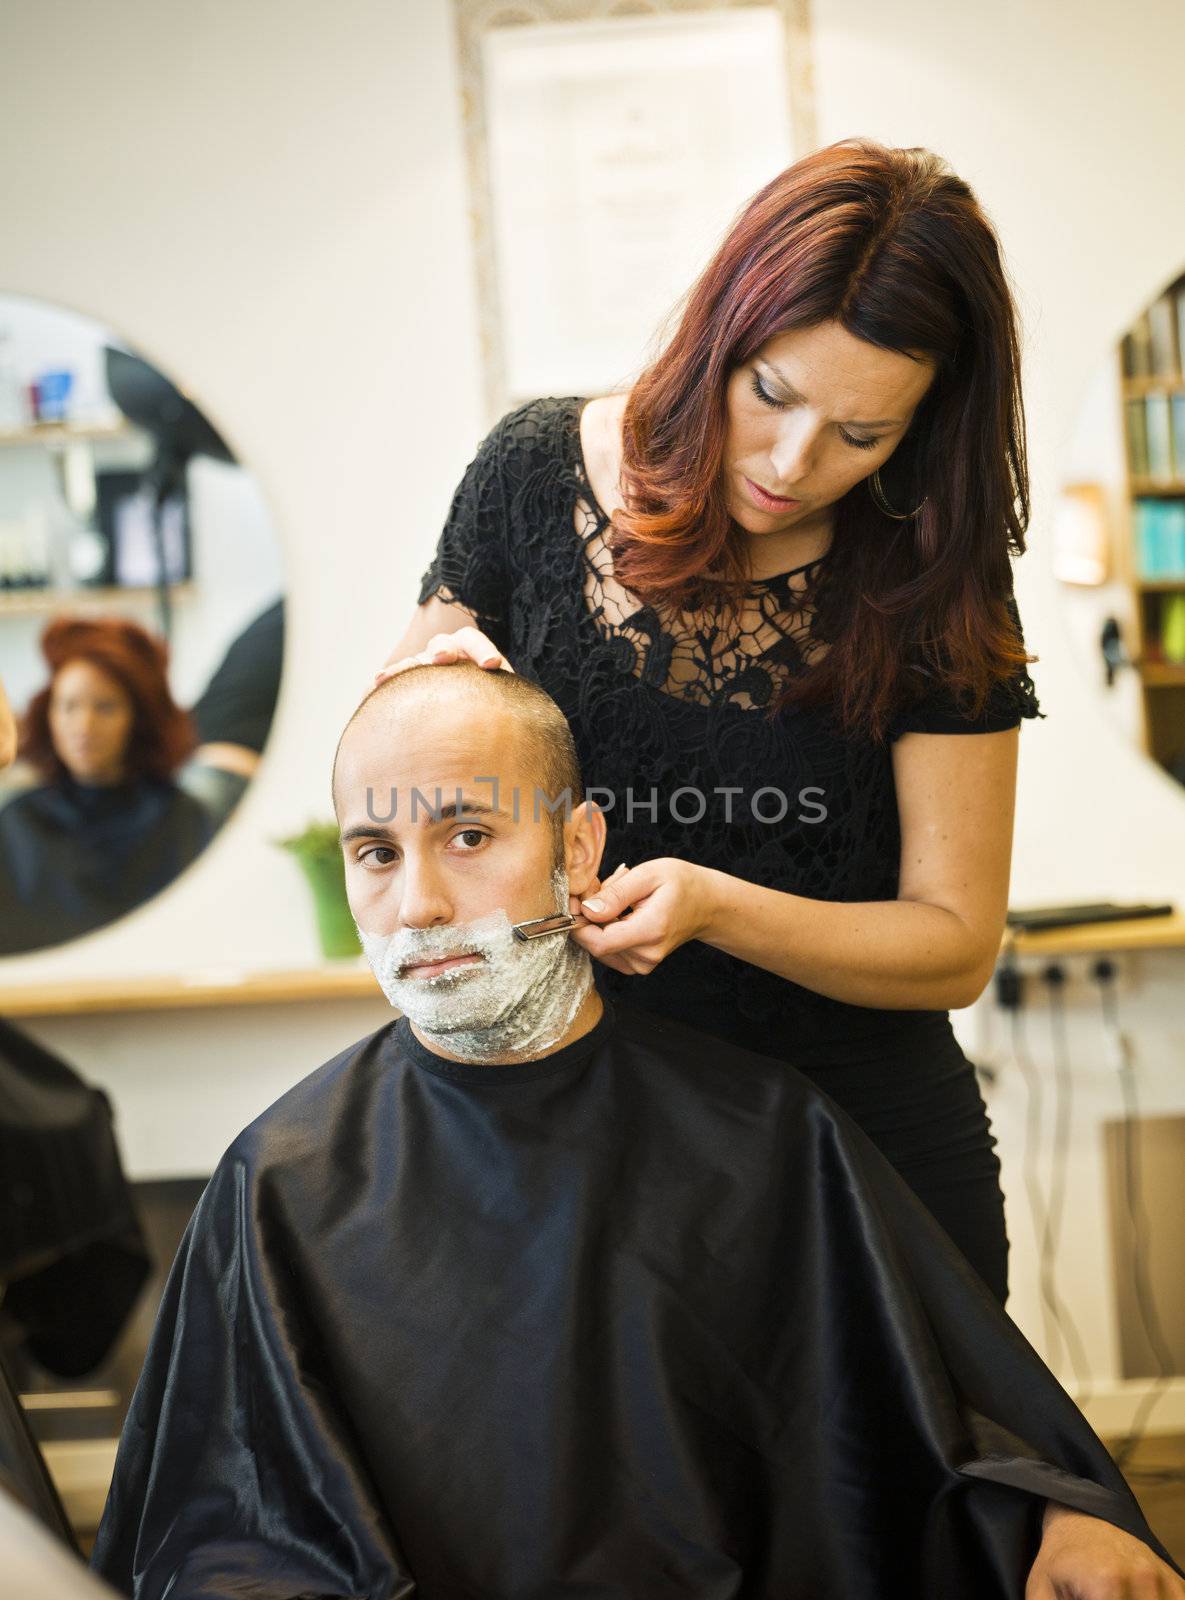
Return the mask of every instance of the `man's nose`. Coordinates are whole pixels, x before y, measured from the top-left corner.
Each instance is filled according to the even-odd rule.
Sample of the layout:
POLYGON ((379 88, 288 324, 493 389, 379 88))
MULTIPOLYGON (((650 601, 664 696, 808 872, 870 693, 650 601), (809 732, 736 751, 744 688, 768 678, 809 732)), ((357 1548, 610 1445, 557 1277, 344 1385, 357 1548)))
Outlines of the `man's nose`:
POLYGON ((440 873, 430 859, 415 860, 409 852, 404 861, 399 915, 401 925, 414 928, 424 928, 438 924, 447 924, 453 920, 453 907, 440 873))

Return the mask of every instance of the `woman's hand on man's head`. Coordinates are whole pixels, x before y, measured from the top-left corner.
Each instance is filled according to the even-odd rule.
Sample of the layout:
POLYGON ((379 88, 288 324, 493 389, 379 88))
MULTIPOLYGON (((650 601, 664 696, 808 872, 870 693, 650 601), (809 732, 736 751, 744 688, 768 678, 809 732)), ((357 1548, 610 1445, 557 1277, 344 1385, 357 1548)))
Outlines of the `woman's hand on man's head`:
POLYGON ((513 667, 492 641, 476 627, 466 626, 452 632, 440 632, 430 638, 422 651, 385 664, 376 672, 374 682, 376 686, 385 679, 415 665, 449 664, 467 659, 484 668, 514 672, 513 667))

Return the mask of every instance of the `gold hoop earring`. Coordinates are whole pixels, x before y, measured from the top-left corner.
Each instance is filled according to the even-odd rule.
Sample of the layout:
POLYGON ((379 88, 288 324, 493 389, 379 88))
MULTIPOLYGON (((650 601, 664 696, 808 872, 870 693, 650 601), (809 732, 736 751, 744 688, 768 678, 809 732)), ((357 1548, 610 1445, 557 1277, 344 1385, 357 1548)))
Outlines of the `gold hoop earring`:
POLYGON ((929 497, 925 496, 919 504, 913 511, 906 513, 894 512, 885 499, 878 468, 868 477, 869 491, 876 505, 887 516, 896 520, 908 520, 916 515, 927 502, 929 497))

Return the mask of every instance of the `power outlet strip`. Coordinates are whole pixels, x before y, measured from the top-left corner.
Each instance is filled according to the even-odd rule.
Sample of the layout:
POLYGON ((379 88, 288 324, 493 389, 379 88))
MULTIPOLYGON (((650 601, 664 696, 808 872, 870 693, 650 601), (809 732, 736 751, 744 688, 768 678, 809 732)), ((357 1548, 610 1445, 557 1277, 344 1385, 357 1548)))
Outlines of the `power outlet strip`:
POLYGON ((1110 963, 1114 975, 1109 980, 1112 993, 1118 998, 1129 997, 1139 992, 1140 986, 1138 963, 1133 952, 1074 952, 1051 957, 1034 954, 1018 955, 1014 958, 1016 969, 1024 976, 1027 1003, 1031 1006, 1046 1002, 1050 986, 1042 976, 1049 967, 1059 967, 1064 977, 1062 992, 1065 1003, 1077 1006, 1084 1003, 1100 1005, 1100 985, 1091 973, 1098 962, 1105 960, 1110 963))

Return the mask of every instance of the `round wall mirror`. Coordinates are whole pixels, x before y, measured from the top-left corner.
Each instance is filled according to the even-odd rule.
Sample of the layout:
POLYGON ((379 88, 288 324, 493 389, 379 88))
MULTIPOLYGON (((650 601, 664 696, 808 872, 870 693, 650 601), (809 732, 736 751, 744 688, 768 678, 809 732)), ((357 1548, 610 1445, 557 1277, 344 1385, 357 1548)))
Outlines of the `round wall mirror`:
POLYGON ((24 953, 85 936, 136 910, 192 865, 236 808, 263 755, 279 692, 284 632, 283 576, 279 543, 257 484, 229 444, 178 383, 93 319, 24 297, 0 294, 0 677, 19 726, 18 758, 0 773, 0 957, 24 953))
POLYGON ((1079 416, 1059 494, 1054 525, 1054 566, 1075 648, 1096 694, 1129 739, 1172 779, 1185 787, 1185 272, 1160 289, 1096 369, 1079 416))

